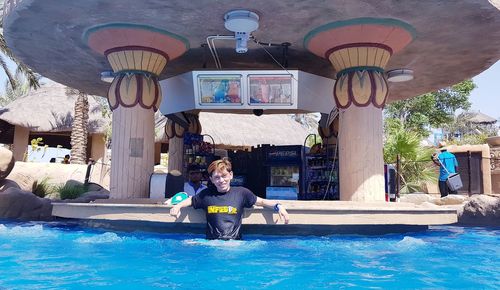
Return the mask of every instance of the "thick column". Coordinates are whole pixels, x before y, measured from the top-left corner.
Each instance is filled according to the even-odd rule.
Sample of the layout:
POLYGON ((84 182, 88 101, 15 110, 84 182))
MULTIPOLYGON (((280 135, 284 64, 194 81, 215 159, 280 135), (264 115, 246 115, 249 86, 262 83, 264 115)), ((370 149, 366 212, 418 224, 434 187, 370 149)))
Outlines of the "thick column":
MULTIPOLYGON (((161 100, 161 90, 156 76, 145 72, 122 72, 115 77, 108 91, 108 99, 110 107, 113 111, 112 120, 112 137, 110 190, 112 198, 139 198, 148 196, 147 190, 150 176, 153 172, 154 162, 154 113, 157 109, 161 100)), ((126 63, 128 53, 124 52, 119 56, 123 59, 115 62, 126 63)), ((108 59, 113 62, 112 54, 108 54, 108 59)))
POLYGON ((104 163, 105 162, 104 158, 106 149, 106 145, 105 138, 104 134, 92 134, 91 139, 91 145, 90 143, 91 149, 90 158, 96 161, 100 159, 102 159, 104 163))
POLYGON ((180 36, 152 27, 129 23, 108 23, 89 28, 85 33, 84 37, 92 49, 105 55, 114 72, 115 77, 108 91, 108 102, 113 113, 112 120, 111 168, 110 183, 110 198, 141 198, 148 197, 148 183, 154 167, 154 113, 159 107, 161 100, 161 89, 158 82, 158 78, 170 60, 182 55, 188 48, 187 41, 180 36))
POLYGON ((387 84, 383 70, 392 52, 390 48, 382 45, 372 44, 359 44, 338 47, 331 50, 329 58, 338 72, 337 79, 334 89, 334 95, 337 106, 340 110, 339 157, 339 166, 340 200, 349 201, 385 201, 383 162, 383 145, 382 138, 383 134, 382 111, 388 92, 387 84))
POLYGON ((352 106, 340 113, 339 150, 339 160, 340 200, 349 201, 383 201, 385 197, 384 188, 383 163, 383 147, 382 136, 383 132, 382 121, 382 110, 373 106, 362 107, 352 106))
POLYGON ((395 19, 359 18, 326 24, 311 31, 305 38, 305 46, 314 53, 330 60, 337 73, 333 94, 340 113, 340 126, 338 135, 339 149, 339 168, 340 200, 347 201, 385 201, 383 166, 383 134, 382 113, 389 91, 384 70, 392 54, 402 49, 411 42, 415 34, 414 29, 408 24, 395 19))
POLYGON ((29 142, 29 129, 21 126, 15 126, 13 145, 13 151, 14 159, 17 161, 23 161, 23 158, 28 146, 29 142))
MULTIPOLYGON (((181 173, 183 172, 184 144, 184 134, 187 130, 179 125, 170 119, 166 121, 165 129, 165 133, 169 140, 169 154, 168 171, 171 172, 175 169, 181 173)), ((189 126, 187 129, 188 132, 194 134, 201 134, 202 127, 199 121, 199 116, 194 114, 187 114, 187 118, 189 122, 189 126)))
POLYGON ((147 48, 132 48, 134 49, 114 50, 106 54, 109 60, 117 74, 108 91, 108 99, 110 107, 113 111, 112 120, 112 135, 110 188, 111 198, 141 198, 148 197, 148 183, 154 167, 154 113, 159 106, 161 99, 161 90, 156 75, 163 67, 151 72, 147 71, 151 59, 160 58, 165 65, 167 58, 158 52, 151 52, 147 48), (131 63, 135 67, 127 67, 126 63, 131 63), (139 66, 131 60, 138 59, 139 66), (136 53, 141 49, 140 54, 136 53))
POLYGON ((155 142, 154 157, 154 164, 156 165, 161 163, 161 145, 163 145, 159 142, 157 142, 156 144, 155 142))
POLYGON ((147 187, 149 178, 153 171, 154 161, 154 111, 151 109, 145 109, 139 106, 129 108, 121 107, 114 109, 112 119, 113 124, 112 139, 111 160, 112 164, 111 171, 110 187, 112 198, 128 198, 147 197, 147 187))
POLYGON ((177 137, 173 137, 169 139, 169 152, 168 171, 171 172, 174 170, 180 171, 178 172, 182 173, 183 171, 183 162, 184 154, 183 149, 184 151, 183 142, 183 138, 177 137))

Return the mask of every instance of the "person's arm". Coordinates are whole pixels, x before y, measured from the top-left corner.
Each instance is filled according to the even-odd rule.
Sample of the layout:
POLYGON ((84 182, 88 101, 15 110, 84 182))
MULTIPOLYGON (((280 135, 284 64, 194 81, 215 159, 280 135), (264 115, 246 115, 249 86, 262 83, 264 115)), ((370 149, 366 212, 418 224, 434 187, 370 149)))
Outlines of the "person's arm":
POLYGON ((174 217, 179 218, 180 214, 180 209, 186 207, 192 206, 192 197, 190 197, 186 199, 178 204, 177 204, 170 209, 170 213, 168 213, 172 216, 176 216, 174 217))
POLYGON ((258 197, 257 198, 255 204, 255 205, 260 206, 261 206, 275 210, 277 209, 278 210, 279 218, 283 220, 285 224, 289 224, 289 215, 285 207, 278 202, 277 201, 269 200, 258 197))
POLYGON ((437 153, 433 153, 435 154, 432 154, 431 158, 434 164, 438 166, 442 166, 441 165, 438 158, 438 154, 437 153))

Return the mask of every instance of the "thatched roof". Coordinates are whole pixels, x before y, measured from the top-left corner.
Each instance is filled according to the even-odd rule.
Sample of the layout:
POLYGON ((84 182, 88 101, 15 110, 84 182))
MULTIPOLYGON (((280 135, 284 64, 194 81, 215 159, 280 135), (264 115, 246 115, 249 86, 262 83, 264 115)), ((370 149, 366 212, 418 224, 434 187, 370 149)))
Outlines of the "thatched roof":
MULTIPOLYGON (((74 117, 74 106, 77 96, 75 95, 67 95, 65 86, 49 80, 45 80, 39 89, 30 91, 27 95, 17 99, 0 109, 0 119, 12 125, 16 125, 29 128, 31 131, 40 132, 70 132, 74 117)), ((89 108, 89 133, 104 133, 106 129, 106 125, 109 121, 103 118, 100 104, 94 98, 94 96, 88 96, 89 108)))
POLYGON ((485 114, 480 112, 474 112, 476 113, 472 113, 470 118, 468 121, 472 123, 489 124, 493 124, 497 122, 497 120, 496 119, 485 114))
MULTIPOLYGON (((302 145, 308 134, 315 132, 315 129, 309 129, 294 120, 292 116, 288 115, 273 114, 260 116, 240 114, 218 113, 200 112, 199 117, 202 128, 202 134, 207 134, 214 138, 215 145, 222 145, 234 147, 242 147, 255 146, 261 144, 284 145, 302 145)), ((156 141, 165 141, 166 139, 163 128, 166 118, 157 119, 157 134, 156 141)))

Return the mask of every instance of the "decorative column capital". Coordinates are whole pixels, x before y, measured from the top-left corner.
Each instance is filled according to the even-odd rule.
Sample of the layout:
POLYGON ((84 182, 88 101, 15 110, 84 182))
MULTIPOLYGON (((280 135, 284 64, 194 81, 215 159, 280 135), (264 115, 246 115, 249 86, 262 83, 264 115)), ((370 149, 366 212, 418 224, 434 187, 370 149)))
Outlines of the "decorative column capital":
POLYGON ((407 23, 394 19, 366 18, 358 18, 349 20, 330 23, 317 28, 310 32, 305 38, 304 43, 309 50, 319 56, 329 59, 337 73, 337 78, 333 93, 338 108, 345 109, 353 104, 360 107, 371 105, 383 109, 389 92, 384 70, 392 54, 402 49, 410 43, 415 36, 415 30, 407 23))
POLYGON ((166 135, 169 140, 175 137, 179 138, 183 138, 185 133, 188 132, 192 134, 201 134, 202 128, 198 115, 190 114, 186 114, 189 122, 189 126, 187 129, 178 124, 172 120, 167 118, 164 130, 166 135))
POLYGON ((106 50, 104 54, 107 58, 115 74, 128 73, 147 73, 158 77, 161 73, 169 60, 169 56, 164 52, 154 48, 137 46, 127 46, 125 47, 118 47, 106 50))
POLYGON ((114 79, 108 91, 108 102, 111 110, 116 110, 119 106, 126 107, 133 107, 138 105, 145 109, 152 109, 156 112, 160 106, 161 100, 161 88, 159 84, 157 76, 140 73, 119 73, 114 79))
POLYGON ((126 23, 110 23, 91 27, 85 32, 84 39, 93 50, 105 55, 113 70, 116 75, 108 91, 108 101, 112 110, 120 107, 132 107, 139 105, 143 108, 157 110, 161 102, 161 88, 157 79, 166 66, 169 60, 180 56, 189 48, 187 40, 170 32, 150 26, 126 23))

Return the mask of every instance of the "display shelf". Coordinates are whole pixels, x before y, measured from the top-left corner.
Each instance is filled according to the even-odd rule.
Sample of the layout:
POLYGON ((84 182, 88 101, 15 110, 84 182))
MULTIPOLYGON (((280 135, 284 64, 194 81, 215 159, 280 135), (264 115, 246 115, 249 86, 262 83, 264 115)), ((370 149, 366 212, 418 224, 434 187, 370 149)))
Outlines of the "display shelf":
POLYGON ((188 177, 188 167, 192 165, 196 165, 203 173, 202 182, 204 183, 208 182, 208 176, 206 173, 209 165, 214 159, 214 144, 203 141, 203 135, 193 134, 189 133, 185 133, 184 138, 184 149, 183 170, 184 176, 188 177))
POLYGON ((321 151, 317 153, 305 153, 304 168, 305 177, 304 179, 305 185, 304 187, 305 191, 302 195, 302 198, 306 200, 339 200, 338 187, 338 160, 335 155, 336 151, 329 147, 322 146, 321 151))
POLYGON ((310 166, 309 169, 312 170, 323 170, 327 168, 327 166, 310 166))
POLYGON ((200 157, 207 156, 212 156, 215 154, 211 153, 202 153, 196 152, 198 153, 185 153, 185 155, 200 156, 200 157))

